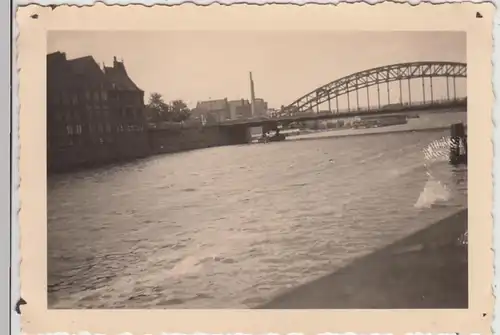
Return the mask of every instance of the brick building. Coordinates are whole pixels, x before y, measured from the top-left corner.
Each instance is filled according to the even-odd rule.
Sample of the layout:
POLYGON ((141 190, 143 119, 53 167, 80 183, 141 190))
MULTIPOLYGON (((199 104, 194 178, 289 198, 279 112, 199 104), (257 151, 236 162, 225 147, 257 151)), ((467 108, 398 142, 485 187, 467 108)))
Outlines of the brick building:
POLYGON ((255 115, 252 116, 256 117, 261 117, 268 116, 268 104, 265 100, 260 98, 256 98, 254 101, 255 105, 254 111, 255 115))
POLYGON ((144 93, 129 77, 123 63, 114 59, 112 66, 101 68, 91 56, 67 60, 65 53, 55 52, 47 56, 47 167, 49 171, 69 170, 78 167, 99 165, 104 163, 144 156, 148 153, 148 141, 144 108, 144 93))
POLYGON ((239 99, 241 100, 235 100, 229 101, 229 105, 231 117, 231 119, 241 119, 250 118, 252 117, 251 112, 252 114, 251 106, 250 102, 248 100, 244 99, 239 99))
POLYGON ((212 124, 220 122, 231 119, 231 113, 229 103, 227 98, 222 99, 212 100, 198 102, 196 107, 192 111, 192 115, 193 117, 202 119, 203 123, 212 124))
POLYGON ((267 111, 268 109, 267 102, 259 98, 255 99, 255 115, 252 116, 252 110, 250 101, 246 99, 232 100, 228 101, 228 98, 221 99, 198 102, 196 107, 192 111, 192 117, 198 119, 203 119, 208 124, 220 122, 228 120, 245 119, 257 117, 267 116, 267 111))

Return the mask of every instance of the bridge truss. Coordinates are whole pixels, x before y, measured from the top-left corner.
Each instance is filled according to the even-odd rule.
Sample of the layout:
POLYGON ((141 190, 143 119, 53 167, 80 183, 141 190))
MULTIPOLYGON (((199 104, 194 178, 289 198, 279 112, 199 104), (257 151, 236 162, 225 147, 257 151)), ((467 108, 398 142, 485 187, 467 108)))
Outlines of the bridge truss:
POLYGON ((467 66, 465 63, 428 61, 426 62, 417 62, 396 64, 374 68, 362 71, 349 75, 326 84, 303 96, 284 108, 284 112, 288 114, 294 114, 314 111, 314 107, 319 112, 320 105, 328 102, 328 109, 331 114, 332 110, 332 101, 335 101, 335 111, 339 113, 339 97, 347 95, 347 111, 352 110, 350 92, 356 92, 356 110, 360 110, 359 101, 359 94, 360 90, 366 89, 366 96, 368 100, 368 109, 370 109, 370 99, 369 88, 375 86, 377 89, 378 108, 381 109, 381 85, 385 86, 387 90, 387 101, 389 106, 391 103, 390 88, 389 84, 393 82, 399 82, 400 103, 403 95, 403 82, 406 81, 408 89, 408 104, 411 105, 412 101, 410 81, 414 79, 421 79, 422 87, 423 103, 430 103, 434 102, 433 89, 433 78, 446 78, 446 88, 448 100, 452 100, 450 97, 450 87, 449 78, 452 78, 452 83, 453 99, 457 100, 456 83, 456 78, 466 78, 467 74, 467 66), (429 78, 430 90, 430 97, 425 97, 426 89, 426 78, 429 78))

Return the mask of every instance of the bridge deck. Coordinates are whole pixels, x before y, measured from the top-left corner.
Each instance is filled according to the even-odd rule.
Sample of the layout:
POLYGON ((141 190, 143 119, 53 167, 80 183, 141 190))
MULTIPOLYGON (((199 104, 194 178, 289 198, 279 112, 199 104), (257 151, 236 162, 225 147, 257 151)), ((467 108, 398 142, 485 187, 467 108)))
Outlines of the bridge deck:
POLYGON ((278 124, 319 120, 337 119, 350 118, 358 116, 384 116, 397 114, 417 112, 422 113, 430 113, 439 110, 440 113, 447 112, 458 112, 466 109, 466 102, 462 101, 435 105, 432 104, 426 105, 404 106, 400 108, 392 110, 383 109, 351 111, 336 113, 311 113, 293 116, 289 116, 277 118, 267 118, 243 120, 226 121, 213 126, 225 127, 243 125, 250 127, 255 127, 267 124, 278 124))

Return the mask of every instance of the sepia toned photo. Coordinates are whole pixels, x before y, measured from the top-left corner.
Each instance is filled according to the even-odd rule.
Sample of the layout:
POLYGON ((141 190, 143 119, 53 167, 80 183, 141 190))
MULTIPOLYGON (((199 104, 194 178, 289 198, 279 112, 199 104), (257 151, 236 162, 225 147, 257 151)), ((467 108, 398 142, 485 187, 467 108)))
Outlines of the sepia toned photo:
POLYGON ((467 216, 467 88, 466 34, 462 32, 153 32, 49 32, 47 63, 48 300, 50 308, 269 308, 273 309, 424 308, 468 308, 467 216), (160 51, 157 44, 169 45, 160 51))
POLYGON ((20 309, 24 333, 81 332, 108 334, 213 333, 276 334, 340 332, 369 333, 450 332, 488 334, 492 315, 492 167, 491 5, 460 4, 408 6, 390 3, 381 5, 295 6, 210 5, 150 6, 26 6, 18 11, 19 116, 21 295, 25 303, 20 309))

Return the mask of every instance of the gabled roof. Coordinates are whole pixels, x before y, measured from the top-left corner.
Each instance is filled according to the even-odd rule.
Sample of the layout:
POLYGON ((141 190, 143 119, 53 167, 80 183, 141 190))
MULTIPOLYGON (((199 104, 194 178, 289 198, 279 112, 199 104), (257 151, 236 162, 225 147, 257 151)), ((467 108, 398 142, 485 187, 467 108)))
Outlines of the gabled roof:
POLYGON ((90 56, 88 56, 67 60, 65 53, 56 52, 51 54, 47 55, 47 83, 48 89, 61 89, 84 88, 103 88, 107 86, 107 83, 104 74, 95 60, 90 56))
POLYGON ((128 75, 123 62, 117 61, 115 56, 113 64, 113 67, 104 67, 104 72, 108 81, 112 84, 115 89, 122 90, 131 90, 142 91, 130 78, 128 75))
POLYGON ((99 65, 92 56, 86 56, 69 60, 66 58, 66 54, 61 52, 55 52, 47 55, 47 83, 48 87, 57 89, 77 87, 98 88, 141 91, 128 75, 123 62, 118 62, 115 56, 113 67, 105 67, 102 70, 99 65))
POLYGON ((67 62, 72 75, 77 76, 80 80, 84 80, 86 86, 97 87, 104 87, 108 86, 106 82, 107 80, 99 66, 92 56, 87 56, 83 57, 70 60, 67 62))

